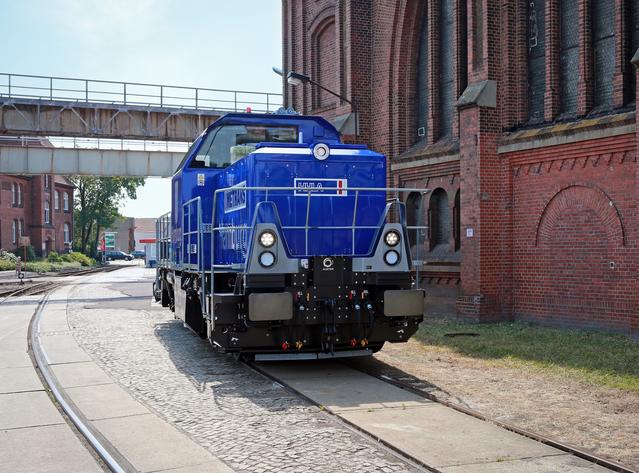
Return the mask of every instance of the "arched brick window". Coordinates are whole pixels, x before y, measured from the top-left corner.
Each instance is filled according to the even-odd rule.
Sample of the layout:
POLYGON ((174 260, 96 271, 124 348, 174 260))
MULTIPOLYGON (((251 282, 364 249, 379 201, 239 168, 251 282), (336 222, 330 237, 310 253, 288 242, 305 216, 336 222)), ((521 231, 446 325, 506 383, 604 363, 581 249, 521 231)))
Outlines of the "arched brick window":
POLYGON ((23 205, 23 189, 24 189, 22 184, 18 184, 17 186, 18 194, 17 205, 20 207, 24 206, 23 205))
POLYGON ((64 223, 63 230, 63 237, 64 243, 70 243, 71 241, 70 227, 68 223, 64 223))
POLYGON ((18 206, 18 186, 14 181, 12 184, 12 206, 14 206, 14 207, 18 206))
MULTIPOLYGON (((339 78, 339 66, 338 49, 335 18, 332 16, 323 21, 317 28, 313 36, 314 56, 314 69, 313 73, 315 80, 327 88, 339 93, 340 89, 339 78)), ((335 96, 317 87, 312 87, 315 107, 320 108, 334 105, 336 100, 335 96)))
POLYGON ((461 211, 460 204, 460 190, 456 191, 453 210, 453 236, 455 244, 455 251, 460 250, 461 244, 460 215, 461 211))
MULTIPOLYGON (((628 39, 629 46, 628 61, 629 62, 639 48, 639 3, 635 0, 626 0, 630 7, 625 10, 628 12, 627 24, 630 25, 628 39)), ((630 78, 627 82, 629 86, 628 96, 629 102, 634 102, 636 95, 636 72, 634 66, 630 65, 628 69, 630 78)))
POLYGON ((527 35, 528 57, 528 86, 529 122, 534 123, 542 122, 544 118, 545 70, 545 43, 546 39, 545 28, 545 0, 528 0, 527 5, 528 10, 527 15, 528 20, 527 35))
POLYGON ((60 209, 60 195, 59 191, 56 190, 54 194, 54 209, 57 211, 61 210, 60 209))
POLYGON ((68 212, 70 210, 69 203, 69 194, 66 192, 64 192, 63 195, 63 208, 64 212, 68 212))
POLYGON ((419 52, 417 78, 417 139, 420 140, 426 139, 427 135, 428 120, 429 96, 428 78, 429 66, 428 9, 426 5, 423 5, 423 9, 419 42, 419 52))
POLYGON ((450 216, 448 195, 444 189, 439 188, 431 193, 428 213, 430 246, 431 250, 441 244, 448 244, 450 235, 450 216))
POLYGON ((577 112, 578 94, 579 68, 579 2, 572 0, 560 0, 560 106, 562 114, 573 114, 577 112))
POLYGON ((18 239, 18 234, 17 236, 18 229, 18 225, 17 220, 14 219, 12 222, 12 243, 15 244, 17 243, 18 239))
POLYGON ((594 106, 600 108, 612 108, 613 104, 613 82, 615 70, 615 38, 616 34, 615 27, 615 0, 597 0, 591 3, 593 63, 594 79, 594 106))
POLYGON ((49 200, 45 200, 44 205, 44 220, 47 224, 51 223, 50 204, 49 200))
MULTIPOLYGON (((419 226, 423 225, 423 213, 424 211, 422 203, 422 195, 417 192, 411 192, 406 199, 406 219, 407 226, 419 226)), ((424 244, 423 237, 419 238, 418 230, 413 229, 409 229, 408 232, 409 243, 411 248, 418 244, 424 244)))
POLYGON ((456 100, 455 93, 455 53, 454 49, 455 23, 455 17, 454 0, 439 0, 439 49, 438 53, 439 65, 439 78, 438 82, 439 90, 439 110, 440 114, 439 129, 439 138, 445 138, 450 137, 452 133, 452 127, 455 110, 455 104, 456 100))

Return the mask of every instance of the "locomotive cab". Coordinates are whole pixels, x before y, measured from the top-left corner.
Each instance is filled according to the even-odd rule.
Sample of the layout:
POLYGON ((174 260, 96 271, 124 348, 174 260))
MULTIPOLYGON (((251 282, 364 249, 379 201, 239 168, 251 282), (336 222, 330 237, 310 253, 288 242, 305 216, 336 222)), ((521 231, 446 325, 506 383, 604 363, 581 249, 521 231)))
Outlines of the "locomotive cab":
POLYGON ((370 354, 386 342, 406 342, 423 318, 424 291, 419 288, 419 256, 420 242, 409 242, 409 235, 424 235, 424 227, 407 227, 402 196, 415 191, 425 194, 425 190, 386 188, 386 157, 361 145, 342 144, 337 129, 321 118, 290 115, 228 114, 209 127, 192 145, 172 180, 172 213, 158 219, 158 264, 155 295, 194 331, 224 351, 255 354, 262 359, 284 355, 300 358, 370 354))

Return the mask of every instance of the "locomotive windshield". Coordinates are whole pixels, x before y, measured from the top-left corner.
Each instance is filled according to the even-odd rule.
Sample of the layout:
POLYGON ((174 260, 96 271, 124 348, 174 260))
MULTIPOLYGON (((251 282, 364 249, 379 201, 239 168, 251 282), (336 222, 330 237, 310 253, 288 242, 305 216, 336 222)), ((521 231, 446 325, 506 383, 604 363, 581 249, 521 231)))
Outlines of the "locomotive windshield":
POLYGON ((263 142, 298 143, 298 128, 294 126, 241 125, 227 125, 216 128, 209 133, 200 147, 197 154, 190 164, 189 168, 225 168, 255 150, 257 144, 263 142))

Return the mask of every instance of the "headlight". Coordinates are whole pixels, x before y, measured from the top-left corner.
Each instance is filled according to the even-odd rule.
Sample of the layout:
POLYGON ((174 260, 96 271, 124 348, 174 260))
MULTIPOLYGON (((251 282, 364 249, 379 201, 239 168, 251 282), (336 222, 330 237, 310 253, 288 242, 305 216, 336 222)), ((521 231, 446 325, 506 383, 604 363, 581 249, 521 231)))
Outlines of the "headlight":
POLYGON ((272 231, 268 230, 263 232, 262 232, 259 237, 259 241, 262 246, 266 248, 270 248, 271 247, 275 244, 276 240, 276 236, 275 235, 272 231))
POLYGON ((393 247, 397 245, 399 243, 400 239, 400 235, 397 231, 393 230, 389 230, 385 235, 384 238, 385 242, 388 246, 393 247))
POLYGON ((392 266, 396 265, 399 261, 400 260, 400 256, 398 252, 394 250, 390 250, 385 253, 384 258, 385 262, 389 265, 392 266))
POLYGON ((268 268, 274 265, 275 261, 275 256, 272 252, 268 251, 266 251, 261 253, 259 257, 259 261, 260 265, 266 268, 268 268))

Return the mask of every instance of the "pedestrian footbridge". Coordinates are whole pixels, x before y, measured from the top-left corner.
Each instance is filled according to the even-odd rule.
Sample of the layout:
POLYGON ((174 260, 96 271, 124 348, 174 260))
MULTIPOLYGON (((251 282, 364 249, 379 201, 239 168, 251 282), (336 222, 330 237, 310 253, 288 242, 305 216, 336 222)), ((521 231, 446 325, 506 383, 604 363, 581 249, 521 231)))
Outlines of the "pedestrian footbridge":
MULTIPOLYGON (((194 140, 204 128, 225 113, 249 111, 257 113, 270 113, 282 106, 282 95, 278 93, 184 87, 179 86, 0 73, 0 137, 42 137, 91 138, 102 140, 154 141, 188 143, 194 140)), ((184 153, 163 149, 115 149, 72 147, 57 147, 54 140, 50 140, 51 146, 20 146, 0 142, 0 174, 37 174, 42 173, 147 176, 170 176, 184 153)))

